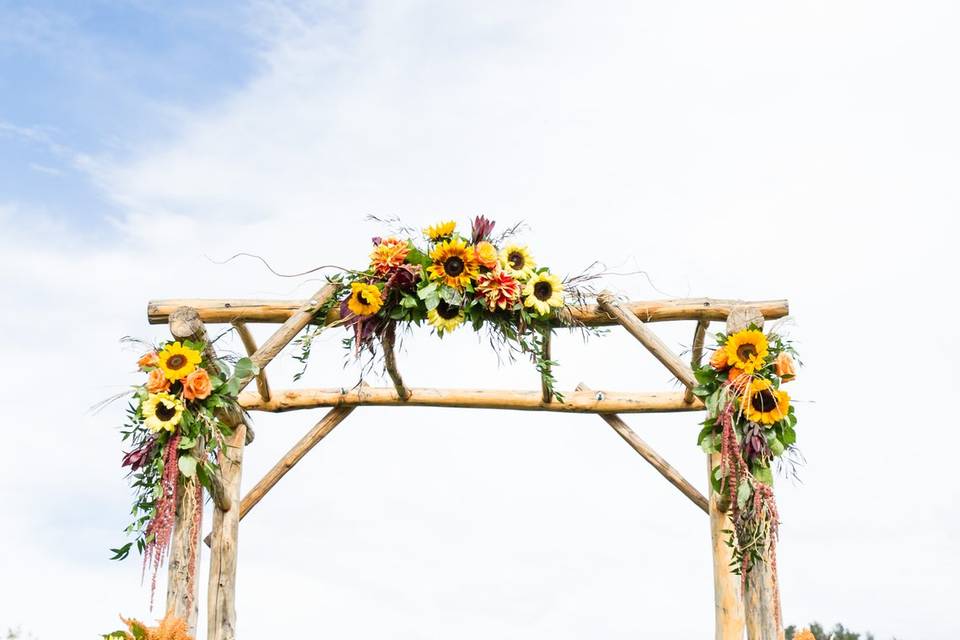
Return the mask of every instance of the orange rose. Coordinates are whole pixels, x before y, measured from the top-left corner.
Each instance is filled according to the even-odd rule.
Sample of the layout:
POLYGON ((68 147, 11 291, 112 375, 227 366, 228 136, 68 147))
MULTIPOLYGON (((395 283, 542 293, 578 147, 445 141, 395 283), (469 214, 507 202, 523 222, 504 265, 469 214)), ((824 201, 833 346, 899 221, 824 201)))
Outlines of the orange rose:
POLYGON ((775 370, 777 375, 785 382, 792 380, 796 377, 796 372, 794 363, 791 357, 785 352, 780 352, 775 362, 775 370))
POLYGON ((494 245, 487 241, 482 241, 477 244, 475 248, 475 254, 479 264, 488 269, 494 269, 498 263, 498 253, 494 245))
POLYGON ((155 367, 159 365, 159 357, 156 351, 152 351, 143 355, 138 361, 138 366, 142 368, 151 367, 155 367))
POLYGON ((170 382, 166 377, 161 369, 157 368, 151 370, 148 374, 148 378, 146 384, 147 391, 154 394, 168 391, 170 387, 170 382))
POLYGON ((206 370, 202 368, 198 368, 187 376, 182 381, 184 398, 188 400, 202 400, 208 397, 212 391, 212 383, 206 370))
POLYGON ((745 375, 743 370, 736 367, 732 367, 728 373, 728 381, 735 383, 743 376, 745 375))
POLYGON ((710 364, 715 370, 724 370, 728 365, 728 358, 726 350, 721 347, 716 350, 711 357, 710 364))

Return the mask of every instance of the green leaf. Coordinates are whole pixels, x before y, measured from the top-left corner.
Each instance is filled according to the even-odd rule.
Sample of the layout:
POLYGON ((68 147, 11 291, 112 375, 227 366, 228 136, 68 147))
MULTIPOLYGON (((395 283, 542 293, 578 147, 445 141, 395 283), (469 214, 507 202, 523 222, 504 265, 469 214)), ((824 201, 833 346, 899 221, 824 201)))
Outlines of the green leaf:
POLYGON ((439 289, 440 298, 450 306, 458 307, 463 304, 463 294, 449 286, 444 286, 439 289))
POLYGON ((178 445, 178 449, 183 450, 188 450, 193 448, 196 444, 196 438, 185 437, 180 440, 178 445))
POLYGON ((109 559, 114 560, 123 560, 129 555, 130 549, 133 543, 129 541, 128 543, 118 548, 111 548, 110 550, 114 555, 109 559))
POLYGON ((738 487, 736 496, 738 508, 742 510, 746 505, 750 497, 752 492, 750 484, 747 480, 742 480, 738 487))
POLYGON ((759 481, 769 485, 773 485, 773 477, 772 470, 766 466, 758 466, 753 472, 754 477, 759 481))
POLYGON ((796 433, 793 427, 786 424, 783 428, 782 443, 786 446, 790 446, 796 442, 796 433))
POLYGON ((179 457, 178 463, 178 467, 181 473, 186 477, 190 478, 196 475, 197 460, 193 456, 187 455, 183 455, 179 457))
POLYGON ((259 373, 259 367, 249 358, 244 357, 237 361, 234 371, 234 378, 245 378, 253 376, 259 373))
POLYGON ((695 396, 702 397, 706 397, 710 395, 712 391, 709 387, 702 385, 698 385, 693 388, 693 392, 695 396))

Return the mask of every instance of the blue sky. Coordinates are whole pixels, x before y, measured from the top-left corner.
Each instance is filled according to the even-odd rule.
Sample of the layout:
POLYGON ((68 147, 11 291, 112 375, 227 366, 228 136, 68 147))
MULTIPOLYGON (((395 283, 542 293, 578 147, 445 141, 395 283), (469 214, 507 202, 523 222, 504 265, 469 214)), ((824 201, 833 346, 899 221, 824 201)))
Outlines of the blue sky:
POLYGON ((116 212, 115 204, 102 194, 78 160, 78 156, 104 157, 120 162, 139 148, 165 138, 176 126, 176 113, 201 109, 240 87, 257 70, 258 54, 253 34, 247 27, 248 7, 238 2, 178 2, 93 0, 88 2, 0 2, 0 150, 0 197, 67 222, 89 226, 116 212))

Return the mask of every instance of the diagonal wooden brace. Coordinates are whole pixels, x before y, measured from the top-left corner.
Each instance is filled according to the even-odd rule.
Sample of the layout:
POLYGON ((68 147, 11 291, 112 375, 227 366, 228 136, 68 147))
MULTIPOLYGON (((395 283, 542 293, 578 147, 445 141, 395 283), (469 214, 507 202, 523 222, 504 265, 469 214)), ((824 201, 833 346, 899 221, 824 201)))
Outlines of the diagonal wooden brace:
MULTIPOLYGON (((258 348, 254 337, 246 324, 241 321, 233 321, 232 325, 237 332, 247 352, 248 356, 254 355, 258 348)), ((268 403, 270 399, 270 389, 266 374, 265 369, 261 369, 257 374, 256 379, 258 391, 261 398, 268 403)))
MULTIPOLYGON (((706 513, 709 513, 708 500, 673 467, 648 444, 637 435, 617 414, 598 414, 605 421, 638 453, 665 478, 701 509, 706 513)), ((577 386, 577 390, 590 391, 589 387, 582 383, 577 386)))
POLYGON ((666 366, 677 379, 689 389, 696 387, 696 381, 691 368, 679 359, 662 340, 658 337, 639 319, 637 315, 625 309, 616 301, 611 293, 606 291, 597 296, 598 306, 610 315, 649 350, 660 362, 666 366))
MULTIPOLYGON (((243 518, 283 477, 289 471, 317 444, 348 416, 352 413, 355 407, 338 407, 327 412, 321 420, 289 450, 287 454, 271 468, 269 472, 245 495, 240 503, 239 520, 243 518)), ((204 541, 209 545, 210 535, 204 541)))

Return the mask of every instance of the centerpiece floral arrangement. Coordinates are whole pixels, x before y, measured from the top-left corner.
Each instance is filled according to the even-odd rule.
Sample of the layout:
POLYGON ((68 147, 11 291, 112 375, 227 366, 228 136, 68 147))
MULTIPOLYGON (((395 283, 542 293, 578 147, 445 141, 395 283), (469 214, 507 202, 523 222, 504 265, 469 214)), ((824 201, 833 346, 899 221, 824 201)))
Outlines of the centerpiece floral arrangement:
MULTIPOLYGON (((579 304, 589 292, 584 283, 598 276, 589 274, 562 280, 548 268, 538 264, 528 246, 513 240, 518 227, 514 227, 496 237, 493 233, 495 222, 479 215, 463 234, 452 220, 424 228, 419 238, 406 228, 401 230, 408 237, 374 237, 367 268, 361 271, 349 271, 338 278, 347 294, 338 299, 340 322, 351 331, 344 345, 358 355, 365 350, 375 354, 377 340, 392 342, 397 323, 428 324, 440 338, 468 324, 476 331, 487 329, 494 345, 507 345, 515 352, 529 355, 546 383, 551 394, 563 400, 553 387, 552 367, 556 363, 543 356, 544 341, 556 325, 573 325, 562 311, 570 299, 579 304)), ((303 351, 299 358, 305 364, 312 340, 323 327, 313 327, 297 340, 303 351)))
POLYGON ((748 328, 729 334, 716 334, 717 346, 708 364, 695 370, 698 385, 693 391, 705 401, 707 415, 697 441, 706 453, 720 453, 720 462, 711 473, 714 490, 720 495, 720 509, 729 512, 734 529, 727 532, 734 552, 733 571, 741 576, 745 588, 748 570, 754 562, 761 562, 768 551, 772 570, 776 573, 776 543, 778 535, 779 518, 773 491, 773 463, 777 461, 792 466, 799 456, 795 446, 797 420, 789 394, 780 387, 796 377, 795 352, 791 343, 775 332, 765 334, 752 323, 748 328))
MULTIPOLYGON (((169 548, 179 496, 187 497, 188 512, 193 514, 190 539, 196 542, 202 514, 202 486, 211 487, 210 479, 217 470, 218 454, 225 446, 225 440, 231 430, 221 418, 222 412, 236 407, 238 380, 256 367, 247 358, 237 361, 231 378, 226 362, 208 359, 206 345, 188 341, 167 341, 140 357, 137 365, 146 378, 143 383, 134 387, 128 406, 126 423, 120 431, 128 449, 121 464, 129 470, 128 477, 135 496, 131 512, 133 519, 125 532, 135 539, 113 550, 113 559, 126 559, 134 543, 143 556, 144 570, 151 569, 151 603, 156 583, 156 574, 169 548)), ((196 567, 189 567, 191 582, 196 567)))

